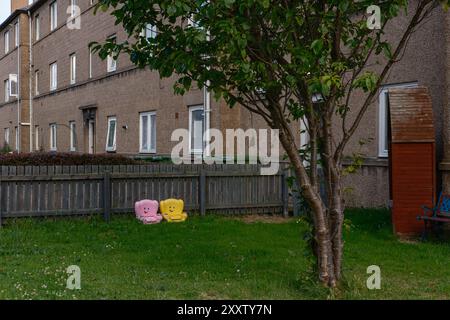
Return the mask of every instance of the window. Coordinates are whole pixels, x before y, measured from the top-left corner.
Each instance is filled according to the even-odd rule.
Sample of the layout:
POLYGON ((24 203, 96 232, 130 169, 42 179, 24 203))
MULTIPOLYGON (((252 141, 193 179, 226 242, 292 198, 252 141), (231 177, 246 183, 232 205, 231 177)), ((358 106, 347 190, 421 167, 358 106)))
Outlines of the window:
POLYGON ((308 130, 308 121, 306 117, 304 117, 299 120, 300 122, 300 151, 304 159, 303 163, 305 167, 308 167, 309 165, 310 152, 309 148, 310 138, 308 130))
POLYGON ((14 25, 15 39, 15 47, 18 47, 19 45, 19 24, 17 21, 14 25))
POLYGON ((194 14, 191 14, 187 21, 188 27, 197 28, 199 27, 198 23, 195 20, 194 14))
POLYGON ((71 121, 69 122, 70 134, 70 151, 76 151, 76 147, 77 143, 76 138, 76 125, 75 121, 71 121))
MULTIPOLYGON (((108 55, 107 60, 107 72, 112 72, 116 71, 117 67, 117 62, 114 58, 113 55, 108 55)), ((114 42, 116 41, 116 37, 114 36, 113 36, 109 38, 109 41, 114 42)))
POLYGON ((57 66, 56 62, 50 65, 50 90, 52 91, 57 89, 57 66))
POLYGON ((18 151, 19 151, 19 130, 17 126, 15 128, 15 150, 18 151))
POLYGON ((189 137, 190 135, 189 144, 189 149, 191 153, 203 153, 203 149, 204 119, 204 113, 203 106, 194 106, 189 109, 189 137))
POLYGON ((39 95, 39 70, 36 70, 35 73, 35 94, 36 96, 39 95))
POLYGON ((9 74, 9 95, 13 97, 18 97, 18 78, 17 74, 9 74))
POLYGON ((71 17, 74 18, 76 14, 76 10, 77 2, 76 0, 71 0, 70 3, 71 17))
POLYGON ((146 112, 140 114, 140 153, 156 153, 156 116, 155 112, 146 112))
POLYGON ((117 151, 116 150, 116 128, 117 124, 116 117, 108 117, 108 127, 107 136, 106 147, 106 151, 111 152, 117 151))
POLYGON ((388 157, 389 153, 388 148, 389 150, 389 101, 388 97, 389 89, 396 88, 410 88, 417 87, 418 83, 407 83, 405 84, 387 85, 381 88, 379 96, 379 128, 378 133, 379 149, 378 153, 379 157, 388 157))
MULTIPOLYGON (((195 12, 191 13, 189 17, 187 22, 188 26, 189 27, 198 28, 202 28, 199 23, 198 19, 196 19, 197 14, 198 16, 199 10, 198 8, 195 12)), ((209 4, 209 0, 207 1, 203 1, 201 5, 203 7, 209 4)))
POLYGON ((57 27, 57 1, 54 1, 54 2, 50 4, 50 31, 52 31, 56 29, 57 27))
POLYGON ((112 72, 116 71, 117 67, 117 63, 115 59, 110 55, 108 55, 107 60, 107 72, 112 72))
POLYGON ((75 84, 76 80, 76 56, 77 55, 73 54, 71 55, 70 56, 70 84, 75 84))
POLYGON ((6 55, 9 51, 9 31, 6 31, 4 34, 4 51, 6 55))
POLYGON ((55 124, 50 124, 50 150, 52 151, 56 151, 57 149, 57 125, 55 124))
POLYGON ((9 145, 10 143, 10 130, 9 128, 5 128, 4 133, 4 143, 5 145, 9 145))
POLYGON ((91 120, 88 121, 88 153, 90 154, 94 154, 95 152, 96 137, 95 133, 96 131, 95 126, 96 128, 95 121, 91 119, 91 120))
POLYGON ((157 27, 151 24, 147 24, 142 33, 142 36, 145 36, 146 40, 147 39, 155 38, 157 35, 157 27))
POLYGON ((89 47, 89 78, 92 78, 93 76, 93 54, 92 49, 93 48, 89 47))
POLYGON ((35 150, 38 151, 40 150, 40 142, 39 127, 37 124, 35 127, 35 150))
POLYGON ((41 16, 37 15, 35 17, 35 41, 38 41, 40 38, 40 17, 41 16))
POLYGON ((4 81, 4 101, 7 102, 9 101, 9 79, 8 79, 4 81))
POLYGON ((305 116, 305 118, 300 119, 300 149, 304 150, 307 149, 310 139, 308 129, 308 121, 305 116))

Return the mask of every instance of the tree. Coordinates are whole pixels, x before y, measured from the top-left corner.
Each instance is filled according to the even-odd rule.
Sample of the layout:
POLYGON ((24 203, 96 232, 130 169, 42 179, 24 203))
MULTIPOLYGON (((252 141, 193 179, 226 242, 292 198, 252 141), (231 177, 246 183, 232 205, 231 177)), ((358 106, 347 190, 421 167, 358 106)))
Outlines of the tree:
POLYGON ((105 10, 111 9, 117 23, 123 25, 131 40, 120 43, 108 42, 96 46, 102 59, 111 53, 115 58, 124 51, 136 65, 159 71, 161 77, 178 76, 173 88, 177 94, 183 94, 190 89, 192 83, 205 87, 218 98, 223 98, 230 107, 239 105, 262 117, 272 129, 279 129, 280 141, 294 170, 301 193, 311 209, 311 215, 314 245, 320 281, 330 287, 336 286, 341 278, 341 271, 343 247, 342 232, 344 217, 343 188, 342 184, 344 151, 392 66, 400 59, 412 34, 437 6, 442 5, 447 9, 450 1, 425 0, 282 0, 99 0, 98 8, 105 10), (407 14, 407 22, 396 43, 388 43, 385 35, 389 21, 402 14, 407 14), (303 120, 310 138, 306 152, 296 144, 290 123, 303 120), (323 199, 319 191, 318 166, 323 169, 327 199, 323 199), (140 33, 149 24, 157 28, 157 36, 148 38, 140 33), (365 92, 363 101, 357 105, 351 102, 356 91, 365 92))

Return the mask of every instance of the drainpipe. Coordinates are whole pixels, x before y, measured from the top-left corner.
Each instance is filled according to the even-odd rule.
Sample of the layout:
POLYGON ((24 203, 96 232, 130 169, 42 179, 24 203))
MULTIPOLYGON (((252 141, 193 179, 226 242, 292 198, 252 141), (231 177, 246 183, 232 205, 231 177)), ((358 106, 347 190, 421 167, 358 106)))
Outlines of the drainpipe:
POLYGON ((205 130, 205 139, 206 145, 205 152, 205 156, 208 157, 210 156, 210 150, 209 146, 210 140, 210 124, 211 104, 211 94, 209 90, 208 89, 210 85, 210 81, 208 80, 204 88, 204 110, 205 130))
MULTIPOLYGON (((211 93, 209 90, 210 85, 210 81, 208 79, 205 86, 204 87, 204 111, 205 133, 206 131, 205 138, 205 142, 207 142, 207 144, 204 152, 204 156, 209 157, 210 155, 210 138, 211 140, 209 129, 210 131, 210 125, 211 103, 211 93)), ((208 29, 207 34, 207 41, 211 40, 210 39, 210 33, 208 29)))
POLYGON ((34 121, 33 116, 33 100, 32 79, 33 75, 34 77, 33 66, 33 59, 32 36, 32 18, 30 10, 27 10, 28 17, 29 23, 29 124, 30 122, 29 134, 30 144, 29 142, 30 148, 30 152, 33 152, 33 130, 34 126, 33 125, 34 121))
POLYGON ((21 84, 20 69, 20 57, 21 39, 20 35, 21 31, 21 24, 20 26, 21 19, 21 15, 19 15, 18 18, 18 27, 19 31, 17 36, 18 40, 17 53, 18 51, 17 68, 18 71, 17 76, 17 117, 18 123, 17 127, 18 133, 18 140, 20 141, 16 141, 17 147, 17 152, 21 153, 21 121, 20 106, 21 92, 20 88, 21 84))

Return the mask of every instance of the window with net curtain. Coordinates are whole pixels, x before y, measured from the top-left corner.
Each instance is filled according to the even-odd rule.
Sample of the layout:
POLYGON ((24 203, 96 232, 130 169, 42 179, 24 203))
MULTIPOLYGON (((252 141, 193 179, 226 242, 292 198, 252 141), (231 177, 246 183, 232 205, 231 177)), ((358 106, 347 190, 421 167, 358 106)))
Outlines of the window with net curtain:
POLYGON ((108 120, 108 125, 107 140, 106 151, 111 152, 117 151, 116 150, 116 129, 117 121, 115 117, 109 117, 108 120))
POLYGON ((156 112, 145 112, 140 114, 140 153, 156 153, 156 112))

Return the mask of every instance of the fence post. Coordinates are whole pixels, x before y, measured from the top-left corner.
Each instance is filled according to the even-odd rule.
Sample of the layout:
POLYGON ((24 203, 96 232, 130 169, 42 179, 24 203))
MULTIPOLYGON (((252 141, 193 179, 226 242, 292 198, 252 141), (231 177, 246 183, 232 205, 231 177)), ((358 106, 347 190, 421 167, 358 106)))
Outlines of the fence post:
POLYGON ((286 217, 288 217, 288 192, 287 177, 286 172, 283 168, 282 170, 281 179, 282 179, 281 183, 282 189, 282 197, 283 211, 283 215, 286 217))
POLYGON ((201 216, 205 216, 206 214, 206 175, 203 169, 201 169, 199 177, 199 196, 200 212, 201 216))
POLYGON ((104 173, 103 190, 103 197, 104 201, 103 205, 104 213, 104 220, 109 223, 111 216, 111 177, 110 173, 107 169, 104 173))

